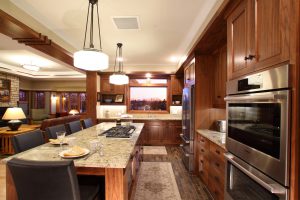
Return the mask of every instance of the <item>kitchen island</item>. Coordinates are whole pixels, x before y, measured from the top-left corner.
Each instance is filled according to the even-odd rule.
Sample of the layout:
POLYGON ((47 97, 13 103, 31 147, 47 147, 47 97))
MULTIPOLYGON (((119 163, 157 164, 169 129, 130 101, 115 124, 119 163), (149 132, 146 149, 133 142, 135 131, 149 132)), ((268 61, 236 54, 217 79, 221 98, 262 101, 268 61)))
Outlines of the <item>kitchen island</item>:
POLYGON ((179 145, 181 142, 180 134, 182 133, 182 115, 164 114, 132 114, 132 117, 128 118, 112 117, 106 117, 98 118, 98 123, 103 122, 114 122, 118 119, 121 119, 122 122, 129 121, 136 123, 143 123, 144 125, 140 138, 138 143, 142 145, 179 145))
MULTIPOLYGON (((89 142, 93 140, 99 140, 103 145, 103 156, 98 153, 94 153, 85 157, 74 159, 74 163, 78 175, 86 175, 105 176, 105 195, 107 200, 125 200, 129 198, 128 196, 132 180, 136 179, 135 178, 140 159, 139 158, 140 148, 136 145, 144 125, 143 123, 132 123, 136 128, 131 137, 126 139, 118 138, 107 138, 104 136, 97 136, 115 125, 115 123, 102 123, 68 136, 74 138, 74 143, 80 147, 89 148, 89 142)), ((49 143, 45 144, 21 153, 14 155, 2 160, 4 163, 13 158, 17 158, 29 160, 48 161, 58 161, 63 159, 58 154, 61 150, 59 146, 56 146, 49 143)), ((17 196, 10 172, 7 167, 6 174, 6 180, 7 186, 6 190, 7 198, 5 199, 13 200, 17 199, 17 196)), ((68 145, 63 148, 68 148, 68 145)))

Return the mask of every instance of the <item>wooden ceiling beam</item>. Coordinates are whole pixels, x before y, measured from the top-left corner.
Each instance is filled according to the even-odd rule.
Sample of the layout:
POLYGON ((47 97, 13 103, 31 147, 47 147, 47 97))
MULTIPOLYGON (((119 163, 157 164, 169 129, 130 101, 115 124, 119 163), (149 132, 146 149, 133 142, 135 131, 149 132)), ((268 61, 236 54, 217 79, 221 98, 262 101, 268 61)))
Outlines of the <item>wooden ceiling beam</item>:
POLYGON ((50 56, 67 64, 67 68, 68 67, 79 72, 86 73, 86 71, 76 68, 73 64, 73 58, 72 54, 54 42, 45 35, 37 32, 21 22, 11 16, 0 9, 0 33, 12 38, 13 40, 17 40, 20 43, 24 44, 42 52, 50 56))

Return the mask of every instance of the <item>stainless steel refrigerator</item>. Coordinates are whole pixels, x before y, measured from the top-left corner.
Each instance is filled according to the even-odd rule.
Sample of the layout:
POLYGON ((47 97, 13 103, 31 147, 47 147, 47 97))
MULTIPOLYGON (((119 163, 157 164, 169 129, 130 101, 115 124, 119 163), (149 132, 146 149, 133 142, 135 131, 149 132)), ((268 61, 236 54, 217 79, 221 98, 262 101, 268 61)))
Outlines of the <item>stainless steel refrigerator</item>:
POLYGON ((192 86, 186 87, 183 89, 182 102, 182 132, 181 136, 182 142, 180 146, 182 153, 182 159, 183 163, 187 169, 191 172, 194 170, 194 117, 194 85, 190 85, 192 86))

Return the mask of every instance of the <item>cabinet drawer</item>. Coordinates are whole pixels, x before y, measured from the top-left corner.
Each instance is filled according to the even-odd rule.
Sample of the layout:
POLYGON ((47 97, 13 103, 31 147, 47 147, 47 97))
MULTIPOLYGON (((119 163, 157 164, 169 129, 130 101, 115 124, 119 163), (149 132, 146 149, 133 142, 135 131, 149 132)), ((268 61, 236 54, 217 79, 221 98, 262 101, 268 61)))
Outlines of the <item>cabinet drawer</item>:
POLYGON ((199 166, 199 175, 201 179, 205 185, 208 185, 209 171, 209 160, 204 157, 206 156, 199 156, 198 162, 199 166))
POLYGON ((224 156, 225 150, 223 148, 211 142, 210 146, 209 144, 210 148, 209 146, 210 151, 211 159, 214 159, 222 161, 224 164, 225 160, 224 156))
POLYGON ((223 200, 224 198, 224 183, 222 186, 218 181, 218 177, 213 176, 209 176, 208 185, 209 190, 214 199, 215 200, 223 200))
POLYGON ((204 137, 200 135, 199 135, 198 139, 199 145, 200 146, 204 148, 205 149, 209 149, 209 142, 210 144, 209 140, 204 137))
POLYGON ((212 173, 215 173, 221 176, 223 176, 225 173, 225 162, 223 162, 223 161, 219 159, 215 159, 215 157, 211 156, 210 159, 210 170, 211 170, 215 171, 212 173))

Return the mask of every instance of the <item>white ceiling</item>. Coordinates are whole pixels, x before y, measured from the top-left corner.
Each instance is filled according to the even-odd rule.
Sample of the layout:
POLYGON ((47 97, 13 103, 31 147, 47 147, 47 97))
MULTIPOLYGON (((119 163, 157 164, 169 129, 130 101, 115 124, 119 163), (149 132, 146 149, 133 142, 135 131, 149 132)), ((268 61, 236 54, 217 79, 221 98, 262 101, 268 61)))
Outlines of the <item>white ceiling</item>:
MULTIPOLYGON (((116 43, 123 42, 123 52, 125 72, 140 71, 158 71, 171 73, 176 71, 180 64, 180 59, 186 55, 207 22, 216 8, 224 0, 99 0, 100 17, 103 51, 109 55, 111 70, 114 63, 115 55, 116 43), (138 16, 141 29, 133 30, 118 30, 113 22, 112 18, 118 16, 138 16)), ((86 16, 87 12, 88 0, 21 0, 11 0, 15 5, 47 27, 72 46, 78 50, 82 48, 86 16)), ((45 65, 43 70, 55 70, 55 64, 51 63, 53 68, 49 68, 45 65)), ((98 39, 95 39, 96 47, 98 47, 98 39)), ((95 31, 95 37, 98 33, 95 31)), ((0 52, 4 54, 9 52, 0 52)))
POLYGON ((53 79, 58 78, 86 78, 85 74, 75 71, 71 67, 66 65, 66 64, 30 47, 23 45, 25 44, 20 44, 16 41, 0 33, 0 71, 19 75, 31 78, 40 78, 38 79, 47 78, 53 79), (38 72, 27 70, 21 66, 25 64, 32 64, 41 68, 38 72))

